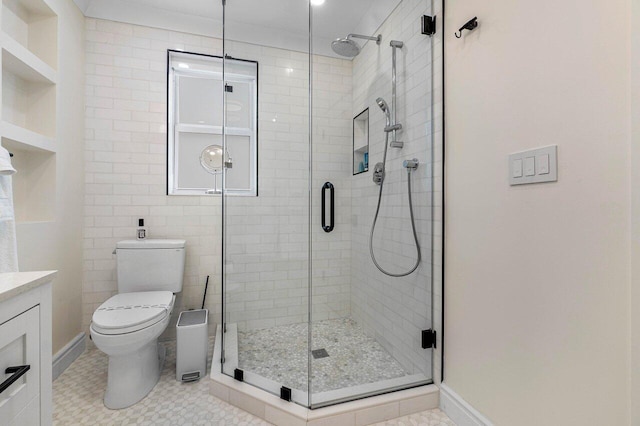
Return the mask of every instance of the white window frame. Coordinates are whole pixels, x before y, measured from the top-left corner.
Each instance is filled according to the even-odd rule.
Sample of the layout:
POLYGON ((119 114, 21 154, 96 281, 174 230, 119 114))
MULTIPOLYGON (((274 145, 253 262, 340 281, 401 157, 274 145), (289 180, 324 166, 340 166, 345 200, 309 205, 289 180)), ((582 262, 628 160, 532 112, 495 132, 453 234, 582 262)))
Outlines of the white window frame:
MULTIPOLYGON (((258 196, 258 62, 225 58, 218 56, 168 50, 167 94, 167 195, 199 195, 220 196, 222 191, 212 192, 213 188, 183 188, 178 186, 179 168, 179 147, 181 133, 213 134, 222 136, 223 149, 228 150, 226 136, 244 136, 250 138, 250 170, 249 188, 225 188, 224 195, 247 196, 258 196), (203 78, 209 78, 224 82, 223 87, 232 86, 236 83, 250 84, 251 97, 250 101, 251 107, 250 127, 245 128, 214 125, 186 124, 179 123, 179 102, 176 98, 177 93, 179 97, 179 76, 185 76, 203 78), (224 77, 222 72, 174 67, 175 62, 188 62, 189 59, 201 61, 208 60, 222 64, 222 60, 243 63, 249 62, 255 64, 256 70, 255 75, 249 75, 225 72, 224 77)), ((226 90, 223 94, 223 111, 226 110, 226 90)), ((221 187, 221 182, 226 181, 221 176, 216 177, 221 187)), ((222 173, 227 173, 225 168, 222 173)))

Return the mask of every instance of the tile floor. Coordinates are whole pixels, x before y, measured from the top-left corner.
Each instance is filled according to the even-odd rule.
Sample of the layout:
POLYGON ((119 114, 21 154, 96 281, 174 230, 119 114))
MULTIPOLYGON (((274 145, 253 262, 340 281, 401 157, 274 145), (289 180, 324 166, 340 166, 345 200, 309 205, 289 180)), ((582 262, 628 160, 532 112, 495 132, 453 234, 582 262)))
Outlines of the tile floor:
MULTIPOLYGON (((348 318, 314 322, 312 329, 313 350, 325 349, 329 356, 312 360, 312 393, 328 391, 401 377, 409 374, 374 338, 367 336, 363 329, 354 321, 348 318)), ((294 389, 307 391, 308 359, 308 332, 307 323, 281 326, 259 330, 238 332, 238 346, 239 368, 255 373, 294 389)))
MULTIPOLYGON (((164 342, 167 349, 167 358, 160 381, 151 393, 139 403, 126 409, 114 411, 105 408, 102 399, 106 385, 108 358, 97 349, 86 350, 53 384, 54 419, 53 424, 58 426, 77 425, 205 425, 268 425, 268 423, 210 395, 206 379, 193 383, 180 383, 175 380, 175 342, 164 342)), ((413 425, 436 426, 456 426, 439 410, 431 410, 381 423, 377 426, 403 426, 413 425)))

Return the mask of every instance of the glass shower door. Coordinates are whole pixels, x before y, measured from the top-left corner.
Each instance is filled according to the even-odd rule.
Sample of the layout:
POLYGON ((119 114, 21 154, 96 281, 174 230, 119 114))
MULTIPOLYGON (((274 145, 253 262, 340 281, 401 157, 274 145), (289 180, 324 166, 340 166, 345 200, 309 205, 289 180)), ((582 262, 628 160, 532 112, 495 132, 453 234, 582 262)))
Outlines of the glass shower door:
POLYGON ((256 0, 226 1, 224 17, 225 149, 232 160, 232 166, 226 169, 223 200, 224 240, 223 314, 226 331, 224 338, 225 359, 223 372, 264 390, 279 396, 283 387, 291 391, 291 400, 308 407, 308 360, 309 222, 310 137, 309 132, 309 5, 305 2, 272 1, 268 8, 256 7, 256 0), (253 64, 256 78, 253 82, 248 77, 247 64, 253 64), (232 189, 250 189, 242 194, 232 189))
POLYGON ((432 382, 432 349, 422 348, 422 331, 432 329, 431 302, 432 174, 432 40, 419 31, 422 15, 431 15, 432 2, 425 0, 395 0, 382 3, 353 1, 329 2, 311 8, 312 46, 312 238, 310 403, 313 408, 432 382), (416 270, 410 274, 418 259, 409 205, 408 182, 409 178, 415 227, 421 258, 416 270), (385 159, 383 192, 374 181, 374 171, 385 159), (401 123, 402 129, 395 132, 384 132, 388 124, 381 103, 386 105, 391 123, 401 123), (334 216, 333 224, 327 228, 322 220, 323 199, 326 218, 334 216), (418 159, 418 169, 404 168, 404 161, 418 159), (386 275, 374 265, 372 251, 381 268, 399 277, 386 275), (377 209, 378 213, 372 245, 369 238, 377 209), (396 54, 395 101, 393 61, 394 49, 396 54))

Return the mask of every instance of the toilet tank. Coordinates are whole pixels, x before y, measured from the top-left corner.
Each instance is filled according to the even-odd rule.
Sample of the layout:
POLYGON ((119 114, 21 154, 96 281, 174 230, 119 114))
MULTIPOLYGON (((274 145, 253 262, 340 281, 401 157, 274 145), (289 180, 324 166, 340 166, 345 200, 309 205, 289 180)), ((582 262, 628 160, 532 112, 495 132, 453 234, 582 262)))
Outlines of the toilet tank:
POLYGON ((141 291, 170 291, 174 293, 182 292, 185 263, 185 240, 155 239, 144 239, 142 240, 130 240, 120 241, 116 245, 118 293, 125 293, 141 291))

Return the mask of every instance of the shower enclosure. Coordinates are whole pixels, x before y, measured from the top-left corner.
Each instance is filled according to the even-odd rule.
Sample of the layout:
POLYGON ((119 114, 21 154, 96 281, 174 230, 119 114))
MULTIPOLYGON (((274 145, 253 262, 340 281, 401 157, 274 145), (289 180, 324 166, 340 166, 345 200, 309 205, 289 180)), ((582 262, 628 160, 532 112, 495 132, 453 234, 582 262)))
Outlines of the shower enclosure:
POLYGON ((242 167, 242 158, 255 158, 256 187, 244 193, 225 189, 229 168, 222 175, 223 242, 222 319, 216 339, 222 339, 222 373, 304 406, 315 408, 386 392, 433 383, 433 349, 430 340, 433 335, 434 147, 434 41, 421 31, 421 18, 433 14, 431 0, 296 0, 273 0, 268 8, 256 7, 256 0, 229 0, 223 2, 224 35, 223 39, 224 121, 221 151, 233 156, 233 168, 242 167), (236 130, 240 110, 256 116, 255 144, 236 130), (238 61, 254 64, 257 70, 256 97, 238 76, 238 61), (356 125, 369 127, 367 149, 356 146, 354 117, 369 117, 356 125), (360 173, 352 173, 361 161, 360 173))

